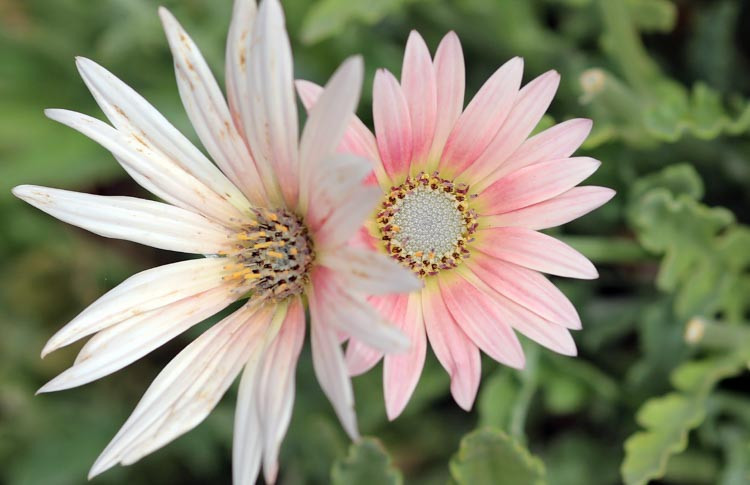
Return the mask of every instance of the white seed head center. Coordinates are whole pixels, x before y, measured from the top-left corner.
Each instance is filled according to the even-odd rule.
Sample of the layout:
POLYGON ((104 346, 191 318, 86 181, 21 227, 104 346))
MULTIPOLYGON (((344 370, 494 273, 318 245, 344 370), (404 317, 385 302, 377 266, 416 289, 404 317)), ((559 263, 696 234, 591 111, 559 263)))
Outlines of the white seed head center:
POLYGON ((400 228, 398 238, 404 248, 409 252, 415 253, 420 252, 441 254, 452 251, 465 229, 463 215, 455 206, 455 199, 448 194, 419 187, 407 195, 394 206, 396 210, 392 219, 393 223, 400 228))

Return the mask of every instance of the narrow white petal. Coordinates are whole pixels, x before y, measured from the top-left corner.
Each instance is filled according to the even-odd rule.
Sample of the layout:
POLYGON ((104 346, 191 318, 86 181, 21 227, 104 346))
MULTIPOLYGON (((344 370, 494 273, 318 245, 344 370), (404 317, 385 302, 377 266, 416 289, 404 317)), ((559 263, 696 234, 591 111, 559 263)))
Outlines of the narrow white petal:
POLYGON ((147 270, 132 276, 101 297, 55 334, 47 343, 42 352, 42 356, 78 340, 122 321, 221 286, 222 266, 226 264, 226 260, 222 258, 200 258, 171 264, 147 270))
POLYGON ((248 355, 263 342, 262 334, 268 327, 274 308, 250 303, 214 326, 189 345, 173 359, 155 379, 127 421, 96 461, 89 474, 90 478, 101 473, 118 463, 131 464, 198 425, 211 411, 245 364, 248 355))
POLYGON ((322 251, 338 247, 350 239, 362 225, 367 217, 373 210, 382 196, 382 190, 376 186, 363 186, 347 195, 333 211, 320 228, 313 235, 314 241, 322 251))
POLYGON ((302 135, 300 146, 300 181, 300 211, 304 213, 309 203, 314 203, 314 200, 308 200, 309 183, 312 174, 329 171, 329 167, 323 163, 334 154, 354 115, 359 99, 363 75, 363 63, 361 57, 348 58, 334 74, 310 111, 302 135))
POLYGON ((228 224, 233 220, 243 217, 243 213, 235 206, 229 203, 228 196, 222 193, 217 193, 162 153, 154 150, 138 136, 126 135, 101 121, 86 115, 66 110, 51 109, 44 112, 47 116, 80 132, 98 143, 111 152, 136 181, 157 196, 172 204, 204 215, 212 219, 228 224))
POLYGON ((127 240, 166 250, 199 254, 215 254, 228 248, 229 244, 228 232, 226 228, 190 211, 162 203, 130 197, 100 196, 37 186, 26 185, 13 188, 13 194, 37 208, 63 221, 105 237, 127 240))
POLYGON ((255 485, 261 464, 263 445, 261 428, 255 396, 257 376, 259 372, 259 355, 257 352, 252 355, 245 366, 240 382, 235 414, 232 454, 233 485, 255 485))
MULTIPOLYGON (((245 131, 251 149, 264 179, 273 180, 274 173, 288 207, 295 207, 297 202, 299 181, 297 105, 294 92, 292 56, 289 40, 286 32, 283 12, 279 0, 264 0, 260 5, 257 19, 253 31, 247 67, 249 103, 253 106, 251 120, 245 131), (264 171, 273 170, 273 174, 264 171)), ((271 200, 277 204, 284 201, 271 200)))
POLYGON ((244 137, 246 127, 250 126, 250 121, 252 114, 252 107, 250 103, 248 72, 247 67, 252 37, 252 31, 257 12, 256 0, 235 0, 227 39, 225 67, 225 75, 229 107, 236 125, 244 137))
POLYGON ((158 111, 136 92, 103 67, 88 59, 78 57, 77 66, 82 77, 105 114, 112 123, 125 137, 134 139, 137 143, 146 146, 150 151, 157 152, 172 163, 182 168, 214 192, 239 209, 246 210, 249 206, 247 199, 194 145, 162 116, 158 111))
POLYGON ((263 436, 263 466, 266 483, 274 483, 278 470, 278 455, 281 443, 288 428, 292 413, 295 393, 295 375, 298 358, 304 341, 305 329, 305 311, 301 300, 298 296, 290 304, 278 335, 264 355, 262 359, 255 397, 263 436))
POLYGON ((358 439, 359 435, 354 406, 354 397, 350 380, 336 331, 327 321, 326 311, 331 309, 321 305, 316 290, 311 290, 309 303, 311 319, 311 344, 314 370, 320 385, 326 395, 331 402, 344 428, 352 439, 358 439))
POLYGON ((352 291, 346 284, 346 280, 341 279, 336 272, 323 268, 316 268, 312 276, 312 281, 315 288, 317 302, 323 310, 320 314, 327 326, 334 328, 346 336, 351 336, 374 349, 389 353, 396 353, 403 352, 409 349, 410 345, 408 338, 395 326, 386 321, 381 314, 360 295, 352 291))
POLYGON ((369 164, 362 158, 347 154, 337 154, 328 158, 319 170, 313 171, 305 181, 305 185, 309 187, 309 205, 306 211, 302 211, 305 215, 305 220, 307 224, 314 232, 338 209, 345 204, 346 199, 361 189, 364 180, 371 171, 369 164))
POLYGON ((206 149, 220 168, 254 205, 265 205, 265 192, 253 159, 249 152, 244 140, 238 132, 223 95, 210 69, 196 45, 169 11, 162 7, 159 11, 174 59, 176 75, 181 98, 192 124, 206 149))
POLYGON ((338 276, 344 283, 345 287, 355 291, 360 291, 365 294, 372 295, 409 292, 423 288, 423 282, 415 276, 413 272, 405 268, 393 259, 384 254, 369 250, 345 246, 332 251, 323 252, 318 256, 320 264, 335 270, 338 276))
POLYGON ((137 360, 207 318, 221 311, 236 299, 226 288, 218 287, 156 309, 140 314, 102 330, 86 343, 77 357, 74 365, 43 386, 38 392, 52 392, 80 386, 115 372, 137 360))

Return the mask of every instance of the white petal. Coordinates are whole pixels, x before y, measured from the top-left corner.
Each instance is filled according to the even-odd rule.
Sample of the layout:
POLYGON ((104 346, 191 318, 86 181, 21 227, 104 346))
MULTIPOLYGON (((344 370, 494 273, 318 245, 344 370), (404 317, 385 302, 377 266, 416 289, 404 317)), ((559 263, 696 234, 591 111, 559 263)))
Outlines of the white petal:
POLYGON ((146 147, 151 151, 157 152, 171 164, 179 166, 190 174, 215 193, 221 196, 240 210, 247 210, 249 203, 242 193, 183 135, 162 116, 158 111, 136 92, 103 67, 88 59, 78 57, 77 66, 82 77, 100 106, 113 125, 126 137, 146 147))
POLYGON ((84 345, 77 357, 74 365, 43 386, 38 392, 52 392, 80 386, 115 372, 137 360, 207 318, 221 311, 236 299, 226 288, 215 288, 170 304, 163 307, 140 314, 102 330, 84 345))
POLYGON ((206 149, 221 169, 254 205, 265 205, 265 192, 253 159, 236 127, 221 91, 209 67, 195 44, 168 10, 162 7, 159 11, 174 59, 177 81, 181 97, 188 115, 198 135, 206 149))
POLYGON ((312 273, 312 282, 315 288, 315 299, 321 310, 319 314, 327 326, 334 328, 347 336, 351 336, 374 349, 390 353, 396 353, 406 351, 410 346, 410 342, 400 330, 385 320, 361 295, 353 293, 346 284, 346 280, 339 278, 337 273, 328 269, 319 267, 312 273))
POLYGON ((226 264, 226 260, 222 258, 200 258, 171 264, 147 270, 132 276, 101 297, 55 334, 47 343, 42 352, 42 357, 55 350, 117 323, 144 313, 221 286, 222 266, 226 264))
POLYGON ((261 428, 255 396, 257 377, 259 370, 259 352, 254 352, 245 366, 240 382, 235 414, 232 453, 232 472, 234 485, 255 485, 260 468, 263 448, 261 428))
MULTIPOLYGON (((299 186, 298 135, 297 108, 293 82, 293 70, 291 49, 285 27, 284 15, 278 0, 264 0, 260 5, 257 19, 253 30, 247 69, 249 98, 246 102, 253 106, 250 125, 245 127, 245 132, 254 157, 258 161, 261 176, 265 179, 274 175, 264 172, 270 167, 274 172, 287 206, 291 208, 296 206, 299 186)), ((273 199, 273 193, 268 193, 274 203, 283 203, 273 199)))
POLYGON ((351 383, 343 356, 336 330, 328 324, 326 311, 331 309, 320 304, 317 298, 317 290, 311 290, 309 303, 311 319, 311 344, 314 370, 321 387, 333 406, 344 428, 352 439, 358 439, 359 435, 354 406, 354 398, 351 383))
POLYGON ((348 154, 337 154, 330 157, 323 163, 320 169, 311 173, 305 181, 305 185, 309 187, 309 206, 305 212, 305 220, 309 228, 315 233, 321 226, 334 212, 345 204, 347 197, 360 190, 364 180, 371 171, 371 167, 364 159, 348 154))
POLYGON ((335 250, 319 254, 319 264, 334 269, 346 288, 369 295, 410 292, 423 288, 423 282, 415 276, 413 272, 405 268, 393 259, 375 251, 345 246, 335 250))
POLYGON ((332 248, 336 248, 348 241, 362 225, 367 217, 374 209, 378 202, 382 197, 382 192, 378 186, 363 186, 356 190, 351 192, 333 211, 320 228, 313 235, 314 240, 322 252, 332 248))
POLYGON ((252 114, 252 106, 250 102, 249 87, 247 64, 252 38, 252 32, 257 12, 256 0, 235 0, 227 40, 225 70, 225 76, 229 106, 236 125, 243 136, 246 127, 250 126, 250 121, 252 114))
POLYGON ((136 181, 157 196, 172 204, 204 215, 214 220, 227 224, 234 219, 242 218, 244 213, 228 202, 227 195, 222 195, 214 191, 183 168, 179 166, 160 152, 152 150, 141 138, 123 134, 102 121, 83 114, 65 110, 52 109, 44 111, 48 117, 80 132, 98 143, 111 152, 136 181))
POLYGON ((250 303, 214 326, 189 345, 173 359, 155 379, 127 421, 97 460, 90 472, 89 478, 99 474, 118 463, 131 464, 198 425, 210 413, 246 362, 249 354, 263 342, 262 334, 267 329, 274 308, 255 305, 250 303))
POLYGON ((132 197, 101 196, 36 186, 25 185, 13 188, 13 194, 37 208, 63 221, 105 237, 127 240, 166 250, 200 254, 214 254, 227 249, 230 244, 226 228, 208 220, 202 216, 186 210, 166 204, 132 197))
POLYGON ((305 311, 301 300, 298 296, 290 304, 278 335, 263 357, 257 383, 256 396, 257 407, 263 436, 263 469, 266 483, 274 483, 278 470, 278 455, 281 443, 288 428, 292 413, 295 391, 295 375, 298 358, 304 341, 305 329, 305 311))
POLYGON ((359 99, 363 75, 363 63, 361 57, 356 56, 346 60, 334 74, 326 86, 323 92, 309 113, 307 121, 302 134, 300 145, 300 211, 304 213, 309 203, 315 203, 308 198, 310 176, 322 171, 327 172, 329 168, 324 162, 334 154, 350 122, 354 115, 359 99))

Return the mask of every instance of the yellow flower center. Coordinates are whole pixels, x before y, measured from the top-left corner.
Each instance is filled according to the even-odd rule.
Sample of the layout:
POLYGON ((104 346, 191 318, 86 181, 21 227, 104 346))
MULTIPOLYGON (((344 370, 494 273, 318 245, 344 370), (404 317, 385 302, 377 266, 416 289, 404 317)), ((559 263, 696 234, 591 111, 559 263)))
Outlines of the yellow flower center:
POLYGON ((477 229, 477 215, 469 206, 468 201, 475 196, 468 195, 469 188, 464 184, 455 184, 451 181, 440 177, 437 171, 431 176, 421 173, 415 177, 408 176, 403 184, 393 188, 383 201, 377 214, 377 221, 381 237, 386 249, 392 257, 421 277, 437 274, 441 270, 454 268, 470 254, 466 244, 473 240, 471 236, 477 229))
POLYGON ((238 281, 238 292, 254 291, 254 298, 269 299, 279 301, 293 295, 302 293, 309 277, 308 271, 314 259, 313 245, 309 237, 307 229, 297 216, 283 209, 276 210, 254 209, 252 215, 235 235, 236 240, 235 251, 227 255, 233 262, 223 267, 227 272, 223 279, 238 281))

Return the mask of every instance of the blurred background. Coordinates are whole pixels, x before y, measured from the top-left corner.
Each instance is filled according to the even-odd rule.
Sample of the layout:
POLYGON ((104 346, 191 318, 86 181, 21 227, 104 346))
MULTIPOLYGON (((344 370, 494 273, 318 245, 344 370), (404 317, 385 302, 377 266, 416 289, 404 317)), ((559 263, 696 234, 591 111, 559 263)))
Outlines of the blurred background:
MULTIPOLYGON (((641 484, 750 484, 750 398, 748 394, 750 263, 750 65, 750 1, 728 0, 284 0, 298 76, 323 83, 346 56, 363 53, 368 71, 359 115, 370 124, 371 80, 377 66, 399 73, 405 41, 411 29, 419 29, 433 51, 446 31, 455 30, 463 41, 469 95, 500 65, 514 55, 525 57, 525 82, 551 68, 562 73, 561 89, 541 127, 575 117, 593 117, 595 129, 580 153, 603 160, 602 168, 586 183, 616 188, 618 196, 600 210, 552 232, 590 257, 602 273, 598 281, 555 280, 580 311, 585 329, 575 335, 581 357, 563 358, 535 345, 526 345, 529 368, 519 373, 485 359, 478 400, 472 413, 462 412, 450 399, 447 376, 429 351, 424 374, 403 416, 390 424, 384 414, 380 368, 354 381, 362 433, 379 438, 352 448, 313 377, 308 347, 300 360, 294 417, 281 452, 281 483, 486 483, 574 485, 641 484)), ((184 256, 94 236, 55 220, 11 197, 10 188, 29 182, 99 194, 147 196, 96 143, 42 116, 44 107, 67 108, 103 117, 77 74, 73 60, 76 54, 97 60, 142 94, 192 139, 196 139, 178 98, 171 58, 152 0, 0 0, 0 281, 0 483, 11 485, 59 485, 84 483, 89 467, 123 422, 160 368, 210 321, 118 373, 76 390, 34 397, 37 388, 73 363, 79 344, 39 359, 45 340, 88 304, 131 274, 184 256)), ((236 393, 234 388, 200 427, 132 466, 115 468, 92 482, 101 484, 230 483, 231 432, 236 393)), ((231 0, 163 0, 199 44, 218 78, 223 79, 224 45, 231 9, 231 0)))

